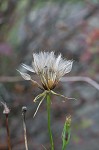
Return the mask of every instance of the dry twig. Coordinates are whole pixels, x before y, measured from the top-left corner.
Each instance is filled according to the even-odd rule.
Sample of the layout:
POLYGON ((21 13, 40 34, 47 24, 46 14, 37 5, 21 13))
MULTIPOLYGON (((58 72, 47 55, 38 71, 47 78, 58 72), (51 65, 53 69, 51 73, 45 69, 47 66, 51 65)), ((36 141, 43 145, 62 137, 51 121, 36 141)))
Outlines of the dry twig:
POLYGON ((23 123, 24 135, 25 145, 25 149, 28 150, 28 146, 27 137, 26 125, 25 121, 25 117, 27 109, 27 107, 25 106, 22 107, 22 111, 23 123))
MULTIPOLYGON (((62 77, 61 81, 64 82, 75 82, 80 81, 89 83, 91 85, 98 90, 99 90, 99 84, 95 81, 89 77, 79 76, 74 76, 70 77, 62 77)), ((24 79, 18 76, 13 77, 7 76, 3 76, 5 77, 0 77, 0 82, 4 83, 7 82, 17 82, 24 81, 24 79)))
POLYGON ((10 134, 8 120, 8 116, 10 112, 10 110, 7 105, 6 103, 2 102, 0 103, 2 104, 4 108, 3 113, 6 117, 6 123, 7 137, 8 145, 8 149, 11 150, 11 147, 10 134))
POLYGON ((78 76, 73 76, 71 77, 64 77, 60 80, 63 82, 70 82, 83 81, 88 83, 98 90, 99 90, 99 84, 95 81, 88 77, 78 76))

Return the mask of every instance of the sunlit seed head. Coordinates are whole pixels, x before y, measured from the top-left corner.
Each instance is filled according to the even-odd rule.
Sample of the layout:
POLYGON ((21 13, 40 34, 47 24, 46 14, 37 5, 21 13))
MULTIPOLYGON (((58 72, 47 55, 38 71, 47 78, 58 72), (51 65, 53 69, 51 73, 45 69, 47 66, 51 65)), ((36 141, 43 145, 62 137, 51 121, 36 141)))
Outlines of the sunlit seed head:
MULTIPOLYGON (((32 67, 28 66, 24 64, 22 64, 23 67, 29 71, 34 72, 39 76, 43 87, 44 87, 44 89, 48 90, 52 90, 57 84, 62 76, 66 75, 65 74, 70 72, 72 68, 73 61, 69 60, 66 60, 62 58, 61 54, 60 54, 57 56, 56 57, 53 51, 51 52, 45 52, 33 53, 33 56, 32 67)), ((24 76, 21 72, 21 74, 24 78, 25 79, 27 80, 31 77, 26 75, 28 74, 24 74, 27 76, 24 76)))

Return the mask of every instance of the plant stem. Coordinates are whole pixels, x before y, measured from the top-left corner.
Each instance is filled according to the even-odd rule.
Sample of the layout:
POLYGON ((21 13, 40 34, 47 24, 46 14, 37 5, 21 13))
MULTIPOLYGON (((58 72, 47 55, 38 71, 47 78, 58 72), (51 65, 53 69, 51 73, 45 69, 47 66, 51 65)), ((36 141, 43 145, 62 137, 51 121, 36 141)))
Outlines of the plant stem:
POLYGON ((63 145, 62 148, 62 150, 66 150, 66 145, 63 145))
POLYGON ((11 144, 10 139, 10 135, 8 123, 8 114, 5 114, 6 118, 6 124, 7 136, 8 145, 8 149, 11 150, 11 144))
POLYGON ((27 137, 26 125, 25 120, 25 116, 27 109, 24 105, 22 108, 22 111, 23 123, 24 134, 25 146, 26 150, 28 150, 28 146, 27 137))
POLYGON ((47 107, 48 121, 48 129, 50 141, 51 146, 51 150, 54 150, 54 146, 52 134, 51 128, 50 117, 50 112, 51 100, 49 92, 47 95, 47 107))

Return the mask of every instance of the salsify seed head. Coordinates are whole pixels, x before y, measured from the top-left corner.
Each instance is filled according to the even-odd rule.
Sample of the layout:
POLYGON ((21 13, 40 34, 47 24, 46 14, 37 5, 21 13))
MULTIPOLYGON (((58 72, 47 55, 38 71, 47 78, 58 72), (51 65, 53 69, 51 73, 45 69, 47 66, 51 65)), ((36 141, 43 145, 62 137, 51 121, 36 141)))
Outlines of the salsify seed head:
MULTIPOLYGON (((22 64, 23 67, 29 71, 32 72, 36 73, 40 78, 42 85, 45 90, 50 90, 54 89, 57 84, 62 76, 66 75, 65 74, 70 72, 72 68, 73 61, 69 60, 66 60, 62 58, 61 54, 60 54, 57 56, 56 57, 53 51, 51 52, 45 52, 33 53, 33 56, 32 67, 28 66, 24 64, 22 64)), ((26 78, 24 77, 24 79, 28 79, 27 78, 27 74, 21 73, 21 72, 19 73, 23 76, 21 77, 25 76, 26 74, 26 78)))

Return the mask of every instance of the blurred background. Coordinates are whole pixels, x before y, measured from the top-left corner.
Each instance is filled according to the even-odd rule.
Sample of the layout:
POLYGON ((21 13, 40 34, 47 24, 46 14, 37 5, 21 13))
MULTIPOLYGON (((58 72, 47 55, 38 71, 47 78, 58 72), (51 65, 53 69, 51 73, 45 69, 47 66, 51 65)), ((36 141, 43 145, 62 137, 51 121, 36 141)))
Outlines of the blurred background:
MULTIPOLYGON (((73 69, 66 77, 80 76, 85 77, 89 77, 99 83, 99 0, 27 0, 0 0, 0 100, 5 101, 11 110, 9 117, 9 121, 11 140, 13 150, 24 150, 24 142, 21 110, 22 106, 26 105, 28 110, 26 117, 27 131, 29 150, 44 150, 43 144, 49 150, 49 138, 47 130, 47 121, 46 104, 46 100, 44 101, 37 114, 33 120, 33 115, 35 111, 38 104, 34 104, 33 101, 34 97, 42 91, 34 86, 29 82, 22 79, 16 70, 17 68, 24 72, 20 66, 21 62, 31 66, 32 58, 32 53, 42 51, 55 51, 56 54, 62 53, 65 58, 74 60, 73 69)), ((52 128, 55 146, 55 150, 61 150, 61 135, 66 116, 66 115, 71 114, 72 118, 72 127, 71 140, 68 146, 67 150, 99 150, 99 84, 97 88, 86 82, 82 81, 78 81, 72 82, 67 80, 59 83, 55 90, 57 92, 63 94, 68 97, 73 97, 77 99, 77 101, 69 100, 64 103, 62 98, 54 96, 52 96, 51 114, 52 124, 52 128)), ((0 150, 7 150, 7 142, 5 124, 5 117, 2 112, 4 107, 0 107, 0 150)), ((36 80, 38 80, 37 75, 32 77, 36 80)))

